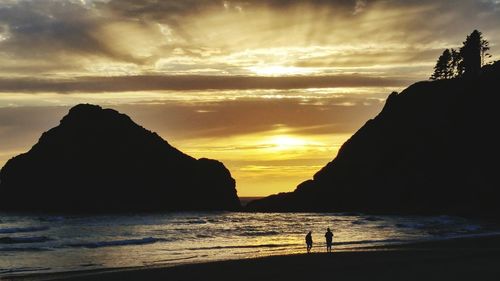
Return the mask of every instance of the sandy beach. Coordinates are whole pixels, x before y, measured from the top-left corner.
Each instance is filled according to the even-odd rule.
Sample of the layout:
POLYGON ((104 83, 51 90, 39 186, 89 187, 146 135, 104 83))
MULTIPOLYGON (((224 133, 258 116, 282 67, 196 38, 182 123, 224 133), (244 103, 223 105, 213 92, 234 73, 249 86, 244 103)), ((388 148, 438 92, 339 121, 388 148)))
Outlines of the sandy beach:
POLYGON ((82 280, 146 280, 150 281, 161 280, 498 280, 500 273, 500 236, 490 237, 454 239, 444 241, 420 243, 381 248, 367 248, 363 250, 354 252, 334 252, 330 254, 317 252, 321 249, 315 249, 317 253, 280 256, 273 256, 261 258, 225 261, 169 267, 157 267, 111 270, 33 275, 10 277, 5 279, 22 281, 57 280, 77 281, 82 280))

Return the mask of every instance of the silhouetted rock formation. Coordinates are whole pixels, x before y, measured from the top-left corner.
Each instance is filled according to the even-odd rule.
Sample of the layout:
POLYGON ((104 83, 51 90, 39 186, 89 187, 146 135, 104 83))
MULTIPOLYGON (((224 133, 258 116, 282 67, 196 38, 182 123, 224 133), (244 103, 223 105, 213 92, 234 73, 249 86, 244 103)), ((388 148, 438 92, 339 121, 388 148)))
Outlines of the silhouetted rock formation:
POLYGON ((498 107, 500 88, 500 62, 484 67, 480 77, 416 83, 399 94, 394 93, 389 96, 383 109, 376 118, 370 120, 342 146, 336 158, 315 174, 313 179, 301 183, 294 192, 275 195, 248 203, 247 209, 253 211, 353 211, 377 213, 453 214, 462 215, 500 215, 500 181, 498 169, 500 137, 498 132, 500 117, 498 107))
POLYGON ((215 160, 205 159, 197 160, 177 150, 155 133, 151 132, 136 124, 127 116, 111 109, 104 109, 94 105, 83 104, 73 107, 61 121, 60 125, 45 132, 29 152, 17 156, 9 160, 0 172, 0 210, 41 211, 95 212, 108 211, 116 212, 125 211, 222 210, 236 210, 240 208, 240 203, 236 194, 235 181, 222 163, 215 160))

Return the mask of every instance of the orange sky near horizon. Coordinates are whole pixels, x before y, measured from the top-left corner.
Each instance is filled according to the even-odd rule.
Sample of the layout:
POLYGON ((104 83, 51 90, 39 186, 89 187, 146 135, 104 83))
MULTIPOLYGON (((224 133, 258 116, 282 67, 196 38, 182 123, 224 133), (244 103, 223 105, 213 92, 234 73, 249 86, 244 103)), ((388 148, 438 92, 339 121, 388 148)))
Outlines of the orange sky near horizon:
POLYGON ((499 58, 500 1, 494 0, 414 0, 292 0, 246 1, 192 0, 5 0, 0 3, 0 141, 0 167, 10 158, 29 149, 44 131, 56 126, 71 106, 81 103, 93 103, 128 114, 136 123, 159 134, 171 144, 189 155, 216 159, 224 162, 237 182, 239 196, 263 196, 292 190, 334 158, 342 144, 361 126, 380 111, 387 96, 393 91, 400 91, 411 83, 428 78, 439 54, 446 48, 458 48, 472 30, 479 29, 490 42, 492 61, 499 58))

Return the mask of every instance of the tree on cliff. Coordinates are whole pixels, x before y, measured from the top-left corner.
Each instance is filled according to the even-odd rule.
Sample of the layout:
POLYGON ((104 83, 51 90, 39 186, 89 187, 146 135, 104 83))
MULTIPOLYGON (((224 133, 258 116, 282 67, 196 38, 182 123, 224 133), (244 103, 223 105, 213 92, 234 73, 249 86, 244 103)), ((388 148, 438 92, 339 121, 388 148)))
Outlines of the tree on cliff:
POLYGON ((448 79, 453 78, 454 74, 453 67, 452 68, 453 61, 452 52, 448 49, 446 49, 438 59, 438 60, 434 68, 434 72, 430 78, 431 80, 448 79))
POLYGON ((451 50, 451 54, 452 58, 451 64, 453 75, 451 78, 460 77, 463 75, 464 71, 464 70, 462 62, 463 60, 459 50, 456 50, 452 48, 451 50))
POLYGON ((460 54, 462 58, 462 63, 464 71, 464 75, 478 75, 485 61, 485 57, 490 55, 486 52, 490 49, 489 46, 489 42, 485 39, 483 37, 481 32, 475 29, 471 34, 467 36, 466 40, 463 42, 463 46, 460 50, 460 54))
POLYGON ((430 78, 432 80, 448 79, 465 76, 475 76, 479 74, 482 66, 485 64, 485 59, 492 56, 486 52, 489 50, 489 42, 483 38, 482 33, 475 29, 470 35, 468 35, 462 46, 458 51, 454 49, 446 49, 439 58, 434 68, 434 71, 430 78))

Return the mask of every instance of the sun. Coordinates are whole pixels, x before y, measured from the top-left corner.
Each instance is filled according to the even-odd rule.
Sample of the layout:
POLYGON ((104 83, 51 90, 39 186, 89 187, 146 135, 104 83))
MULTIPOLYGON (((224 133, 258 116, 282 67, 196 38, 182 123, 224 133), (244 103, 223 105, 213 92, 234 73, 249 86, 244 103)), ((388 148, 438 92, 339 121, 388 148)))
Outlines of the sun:
POLYGON ((286 135, 279 135, 271 137, 270 138, 270 139, 266 142, 271 145, 273 150, 285 150, 298 148, 303 147, 308 145, 308 142, 298 137, 286 135))

